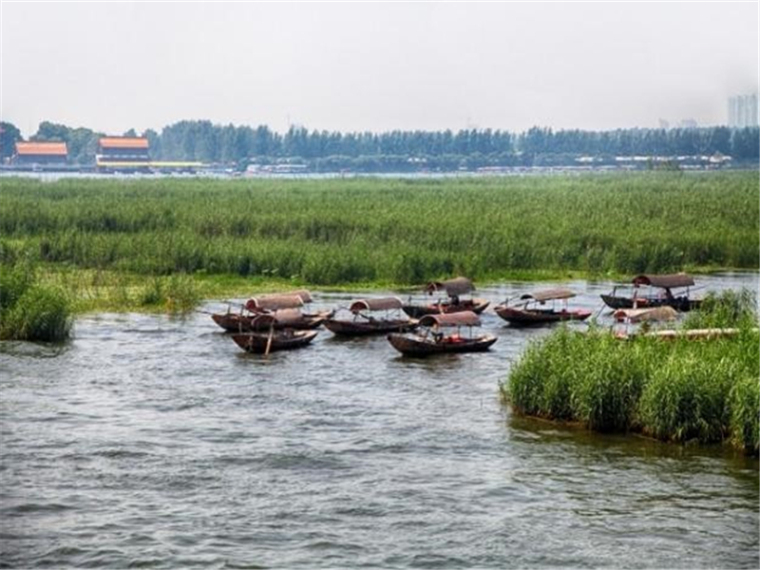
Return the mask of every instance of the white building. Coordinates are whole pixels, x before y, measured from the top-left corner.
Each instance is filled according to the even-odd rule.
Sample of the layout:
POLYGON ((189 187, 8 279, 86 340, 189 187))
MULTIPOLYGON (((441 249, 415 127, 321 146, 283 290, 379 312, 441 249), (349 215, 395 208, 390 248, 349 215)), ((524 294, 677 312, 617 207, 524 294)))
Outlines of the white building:
POLYGON ((756 94, 731 97, 728 101, 728 126, 734 128, 741 128, 758 126, 758 95, 756 94))

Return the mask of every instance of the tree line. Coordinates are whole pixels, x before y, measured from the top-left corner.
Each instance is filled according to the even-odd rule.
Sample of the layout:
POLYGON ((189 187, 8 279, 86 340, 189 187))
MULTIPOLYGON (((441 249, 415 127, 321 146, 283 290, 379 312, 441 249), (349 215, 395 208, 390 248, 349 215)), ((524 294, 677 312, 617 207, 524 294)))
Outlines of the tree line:
MULTIPOLYGON (((232 165, 242 169, 251 164, 263 165, 286 162, 305 165, 315 172, 347 169, 363 171, 445 169, 507 166, 568 165, 591 159, 597 164, 614 163, 616 157, 646 156, 653 157, 684 157, 724 155, 737 162, 757 162, 760 155, 760 132, 757 127, 738 129, 721 126, 700 128, 646 129, 636 128, 605 131, 563 130, 535 127, 520 133, 488 129, 429 131, 350 132, 320 131, 294 126, 284 133, 275 132, 265 125, 256 127, 213 124, 208 120, 179 121, 158 131, 149 129, 139 135, 148 138, 152 160, 197 162, 232 165)), ((43 120, 29 141, 62 141, 67 143, 70 164, 89 165, 94 163, 98 138, 104 134, 83 127, 75 128, 43 120)), ((15 142, 22 139, 20 131, 11 123, 2 122, 0 126, 1 155, 3 159, 12 156, 15 142)), ((123 135, 138 136, 133 128, 123 135)))

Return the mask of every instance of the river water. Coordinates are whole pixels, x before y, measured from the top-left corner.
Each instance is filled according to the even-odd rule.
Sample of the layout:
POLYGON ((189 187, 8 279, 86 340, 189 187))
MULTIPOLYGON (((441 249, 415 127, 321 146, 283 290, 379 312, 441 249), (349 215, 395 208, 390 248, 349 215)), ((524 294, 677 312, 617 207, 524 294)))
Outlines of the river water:
MULTIPOLYGON (((720 448, 669 445, 638 437, 601 435, 514 416, 498 402, 498 385, 528 343, 548 329, 513 330, 490 311, 483 315, 484 329, 501 337, 489 353, 421 359, 401 358, 383 337, 340 341, 323 329, 310 347, 263 357, 244 353, 202 311, 183 319, 152 315, 100 314, 78 318, 71 342, 58 346, 11 342, 0 343, 2 457, 0 499, 0 567, 303 568, 551 568, 758 568, 759 461, 720 448)), ((729 274, 699 279, 710 289, 757 287, 758 274, 729 274)), ((580 294, 574 305, 600 309, 599 294, 610 290, 610 283, 570 283, 580 294)), ((531 286, 505 283, 478 291, 495 303, 531 286)), ((314 291, 314 309, 348 304, 349 295, 314 291)), ((202 309, 213 312, 223 306, 210 300, 202 309)))

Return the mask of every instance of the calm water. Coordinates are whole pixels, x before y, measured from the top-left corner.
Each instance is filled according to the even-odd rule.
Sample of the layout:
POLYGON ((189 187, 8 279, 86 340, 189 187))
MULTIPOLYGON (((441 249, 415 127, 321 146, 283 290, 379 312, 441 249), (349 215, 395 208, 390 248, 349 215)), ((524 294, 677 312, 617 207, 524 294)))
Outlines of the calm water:
MULTIPOLYGON (((498 385, 529 340, 547 331, 511 329, 493 313, 484 314, 484 328, 501 337, 490 353, 417 360, 399 357, 383 337, 340 341, 323 329, 310 348, 263 357, 245 354, 201 312, 185 319, 140 315, 96 315, 78 319, 73 341, 57 347, 23 343, 0 343, 2 454, 0 500, 1 565, 6 567, 305 568, 345 567, 432 568, 486 567, 490 568, 603 567, 628 568, 758 568, 758 462, 714 447, 681 447, 633 437, 599 435, 514 417, 498 403, 498 385)), ((757 275, 728 275, 701 280, 711 289, 757 287, 757 275)), ((610 284, 571 283, 580 294, 576 304, 599 309, 598 297, 610 284)), ((526 288, 506 284, 478 292, 495 302, 526 288)), ((315 308, 345 305, 349 296, 315 292, 315 308)), ((215 310, 223 306, 209 301, 203 310, 215 310)))

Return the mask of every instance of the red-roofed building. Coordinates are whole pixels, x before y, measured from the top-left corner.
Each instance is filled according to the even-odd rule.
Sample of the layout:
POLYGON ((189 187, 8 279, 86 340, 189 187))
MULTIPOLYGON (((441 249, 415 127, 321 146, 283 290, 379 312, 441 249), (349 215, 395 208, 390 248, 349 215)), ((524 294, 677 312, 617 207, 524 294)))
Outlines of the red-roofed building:
POLYGON ((98 166, 105 166, 117 164, 123 166, 127 163, 133 164, 136 166, 146 166, 150 160, 148 139, 140 137, 101 137, 98 142, 97 159, 98 166))
POLYGON ((17 164, 25 164, 29 165, 38 164, 65 164, 67 160, 68 156, 67 146, 65 142, 16 142, 16 151, 13 157, 13 162, 17 164))

